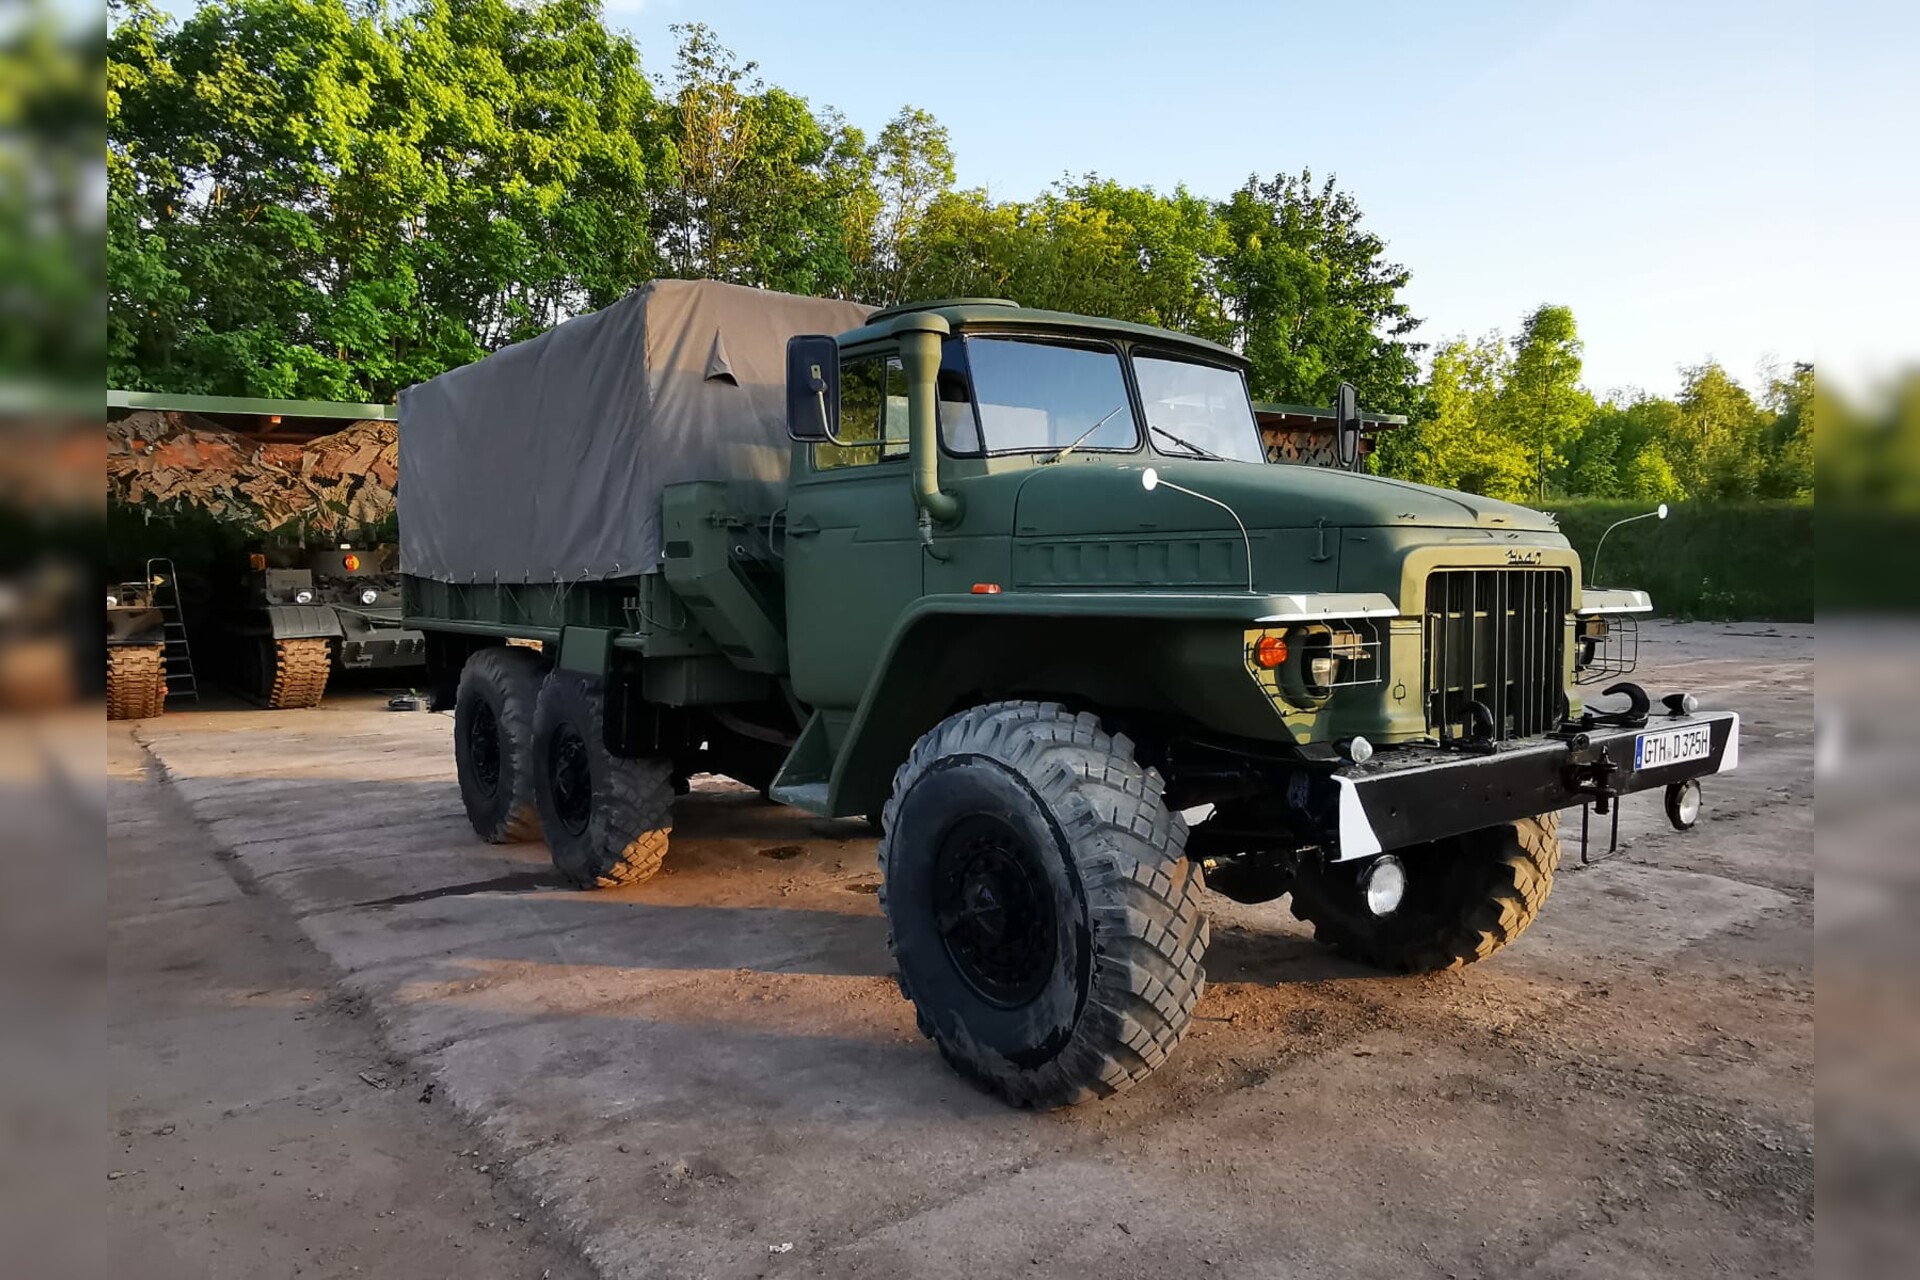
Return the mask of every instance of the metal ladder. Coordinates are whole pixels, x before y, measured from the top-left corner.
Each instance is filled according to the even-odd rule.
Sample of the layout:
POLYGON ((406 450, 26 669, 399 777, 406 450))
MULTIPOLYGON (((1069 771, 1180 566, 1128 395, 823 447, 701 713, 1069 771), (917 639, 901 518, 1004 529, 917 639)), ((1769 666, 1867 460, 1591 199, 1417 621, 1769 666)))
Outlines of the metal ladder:
POLYGON ((174 567, 170 558, 149 558, 146 563, 146 575, 154 604, 162 613, 164 634, 163 669, 169 698, 186 698, 198 701, 197 684, 174 567))

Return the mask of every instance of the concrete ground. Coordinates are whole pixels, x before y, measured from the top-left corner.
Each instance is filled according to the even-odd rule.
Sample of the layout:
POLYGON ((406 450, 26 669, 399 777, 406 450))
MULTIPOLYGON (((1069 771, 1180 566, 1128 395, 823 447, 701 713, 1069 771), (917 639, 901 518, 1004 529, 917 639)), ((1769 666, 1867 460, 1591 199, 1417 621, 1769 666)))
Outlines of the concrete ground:
POLYGON ((1542 922, 1508 953, 1454 975, 1387 979, 1326 956, 1280 904, 1244 908, 1217 898, 1209 986, 1190 1034, 1167 1068, 1123 1098, 1050 1115, 1017 1113, 969 1089, 920 1038, 889 974, 871 838, 859 824, 816 820, 717 782, 681 803, 667 872, 635 889, 581 894, 558 886, 541 845, 485 847, 470 835, 453 780, 449 716, 388 712, 364 694, 310 712, 186 711, 112 730, 111 830, 115 1238, 143 1263, 163 1255, 195 1274, 352 1274, 571 1275, 573 1247, 603 1276, 1162 1276, 1801 1275, 1813 1268, 1813 629, 1805 626, 1653 624, 1645 633, 1639 677, 1656 693, 1683 687, 1746 717, 1741 770, 1708 786, 1708 819, 1685 836, 1667 830, 1656 795, 1629 802, 1618 858, 1582 869, 1573 848, 1542 922))

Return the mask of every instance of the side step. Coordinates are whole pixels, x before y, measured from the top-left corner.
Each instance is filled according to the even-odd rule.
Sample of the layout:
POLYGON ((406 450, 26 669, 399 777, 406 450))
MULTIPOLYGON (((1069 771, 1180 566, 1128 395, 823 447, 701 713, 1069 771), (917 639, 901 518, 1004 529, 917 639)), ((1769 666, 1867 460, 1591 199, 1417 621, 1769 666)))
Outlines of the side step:
POLYGON ((774 800, 822 817, 830 816, 830 777, 833 760, 825 720, 818 711, 810 716, 805 727, 769 789, 769 794, 774 800))

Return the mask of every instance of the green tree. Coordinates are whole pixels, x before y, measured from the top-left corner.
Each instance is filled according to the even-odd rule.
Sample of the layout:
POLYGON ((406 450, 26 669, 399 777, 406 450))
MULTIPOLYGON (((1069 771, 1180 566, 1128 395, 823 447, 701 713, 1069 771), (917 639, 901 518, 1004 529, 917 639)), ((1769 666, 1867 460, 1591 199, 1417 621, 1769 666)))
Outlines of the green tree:
POLYGON ((873 213, 868 232, 873 248, 864 282, 867 297, 886 306, 904 300, 903 287, 913 275, 922 226, 933 203, 954 186, 955 165, 949 133, 928 111, 905 106, 881 132, 867 155, 873 190, 873 213))
POLYGON ((1252 363, 1252 384, 1256 397, 1298 403, 1329 404, 1342 380, 1353 382, 1366 406, 1404 412, 1413 406, 1421 345, 1411 338, 1420 323, 1399 296, 1411 276, 1405 267, 1387 260, 1385 240, 1362 226, 1363 216, 1355 198, 1330 179, 1317 183, 1309 171, 1277 176, 1265 182, 1252 178, 1219 207, 1229 242, 1221 263, 1219 289, 1238 344, 1252 363))
POLYGON ((1766 405, 1775 418, 1768 433, 1766 461, 1760 481, 1761 496, 1773 498, 1812 498, 1815 487, 1815 425, 1820 412, 1813 364, 1796 364, 1789 375, 1771 380, 1766 405))
POLYGON ((1511 355, 1497 333, 1472 343, 1461 337, 1437 345, 1418 409, 1410 425, 1386 434, 1381 443, 1380 470, 1399 478, 1511 500, 1526 498, 1531 488, 1532 469, 1525 443, 1506 432, 1498 403, 1510 373, 1511 355))
POLYGON ((1683 369, 1683 388, 1679 399, 1680 421, 1670 449, 1677 474, 1690 493, 1719 500, 1755 496, 1764 464, 1762 454, 1771 421, 1748 392, 1715 361, 1683 369))
POLYGON ((426 0, 396 15, 331 0, 212 0, 176 27, 144 0, 126 0, 109 34, 109 375, 118 385, 226 393, 386 399, 398 388, 607 300, 655 273, 646 182, 655 128, 652 96, 630 43, 605 31, 595 0, 426 0))
POLYGON ((846 221, 868 204, 846 181, 851 174, 870 184, 871 168, 853 161, 856 139, 836 116, 816 117, 804 99, 756 79, 754 62, 741 62, 704 24, 676 24, 681 41, 667 116, 663 182, 655 220, 671 275, 709 278, 800 293, 844 292, 869 254, 852 250, 845 232, 846 221))
POLYGON ((1584 353, 1571 308, 1545 303, 1523 318, 1509 374, 1502 389, 1497 410, 1511 435, 1526 442, 1533 466, 1532 497, 1544 500, 1550 480, 1559 479, 1567 465, 1566 452, 1594 411, 1593 398, 1579 385, 1584 353))
POLYGON ((1650 440, 1633 453, 1624 467, 1620 485, 1621 496, 1638 499, 1649 503, 1676 500, 1687 495, 1668 460, 1665 446, 1660 440, 1650 440))

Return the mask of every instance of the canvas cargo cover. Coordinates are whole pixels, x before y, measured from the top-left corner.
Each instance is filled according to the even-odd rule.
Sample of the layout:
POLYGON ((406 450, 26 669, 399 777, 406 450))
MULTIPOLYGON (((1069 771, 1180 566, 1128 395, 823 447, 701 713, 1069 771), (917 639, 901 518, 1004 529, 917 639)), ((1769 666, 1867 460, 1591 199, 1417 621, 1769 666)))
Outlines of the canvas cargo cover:
POLYGON ((446 582, 568 582, 656 571, 661 557, 660 516, 663 487, 692 479, 726 481, 760 492, 741 496, 769 504, 787 479, 790 447, 785 420, 785 349, 789 336, 843 332, 863 324, 868 307, 707 281, 662 280, 643 287, 608 308, 566 321, 552 330, 400 393, 399 523, 402 571, 446 582))

